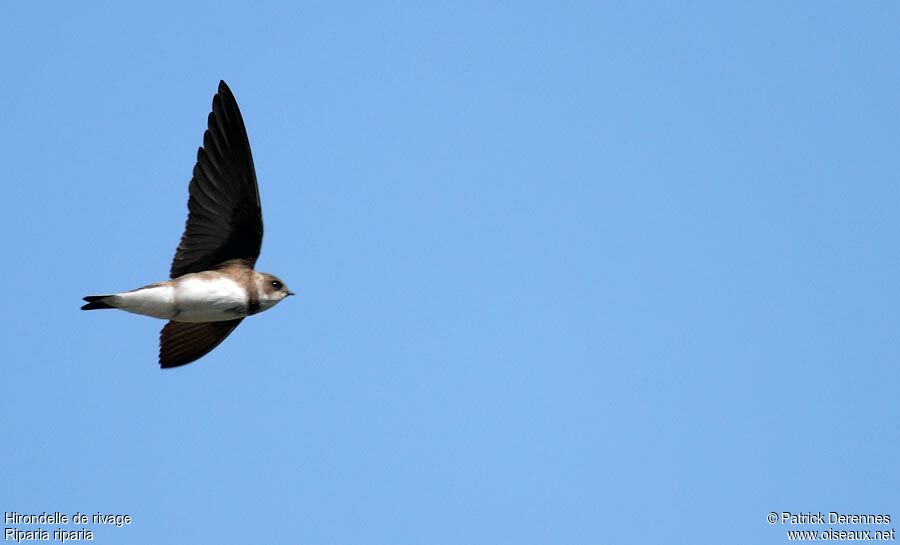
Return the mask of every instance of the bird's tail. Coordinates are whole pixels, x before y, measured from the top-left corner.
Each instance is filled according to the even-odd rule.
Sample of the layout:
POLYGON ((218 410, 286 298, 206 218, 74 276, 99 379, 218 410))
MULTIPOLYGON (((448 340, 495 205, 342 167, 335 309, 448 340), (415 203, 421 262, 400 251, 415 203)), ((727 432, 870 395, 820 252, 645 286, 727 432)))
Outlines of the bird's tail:
POLYGON ((93 295, 91 296, 86 296, 82 299, 88 303, 81 307, 81 310, 113 309, 117 308, 102 301, 112 295, 93 295))

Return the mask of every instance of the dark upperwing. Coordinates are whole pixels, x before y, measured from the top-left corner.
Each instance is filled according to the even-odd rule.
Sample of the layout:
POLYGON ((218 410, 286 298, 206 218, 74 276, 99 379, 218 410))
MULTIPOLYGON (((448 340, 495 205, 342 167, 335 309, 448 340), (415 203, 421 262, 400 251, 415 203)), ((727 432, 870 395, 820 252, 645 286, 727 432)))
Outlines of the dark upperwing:
POLYGON ((260 252, 263 234, 263 223, 257 181, 249 142, 241 114, 233 94, 224 81, 220 81, 217 94, 213 97, 212 110, 208 117, 208 127, 204 135, 203 146, 199 149, 189 188, 189 213, 185 229, 171 266, 170 277, 174 278, 190 273, 213 269, 228 261, 253 268, 260 252))

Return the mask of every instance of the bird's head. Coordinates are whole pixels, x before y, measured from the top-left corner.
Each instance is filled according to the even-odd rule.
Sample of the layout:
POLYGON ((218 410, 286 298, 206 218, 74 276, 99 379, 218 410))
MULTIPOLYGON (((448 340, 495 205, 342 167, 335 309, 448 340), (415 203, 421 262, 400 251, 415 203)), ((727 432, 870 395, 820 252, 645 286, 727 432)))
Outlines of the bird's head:
POLYGON ((281 280, 273 275, 266 273, 258 273, 257 281, 260 305, 265 309, 270 308, 288 296, 294 295, 281 280))

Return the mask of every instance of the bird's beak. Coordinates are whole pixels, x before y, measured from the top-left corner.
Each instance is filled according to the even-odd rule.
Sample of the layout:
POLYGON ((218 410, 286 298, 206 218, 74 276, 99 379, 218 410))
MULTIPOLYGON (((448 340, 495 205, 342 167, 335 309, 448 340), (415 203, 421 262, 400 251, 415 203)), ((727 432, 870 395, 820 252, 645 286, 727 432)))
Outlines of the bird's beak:
POLYGON ((287 294, 287 296, 291 296, 295 295, 295 293, 291 291, 288 291, 287 294))

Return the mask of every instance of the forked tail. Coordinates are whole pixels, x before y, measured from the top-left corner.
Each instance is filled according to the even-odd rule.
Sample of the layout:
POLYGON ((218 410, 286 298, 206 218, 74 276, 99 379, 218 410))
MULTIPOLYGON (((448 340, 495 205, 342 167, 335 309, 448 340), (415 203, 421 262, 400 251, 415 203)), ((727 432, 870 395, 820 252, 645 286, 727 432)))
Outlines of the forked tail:
POLYGON ((87 296, 82 299, 88 303, 81 307, 81 310, 113 309, 117 308, 108 304, 102 301, 112 295, 94 295, 90 296, 87 296))

